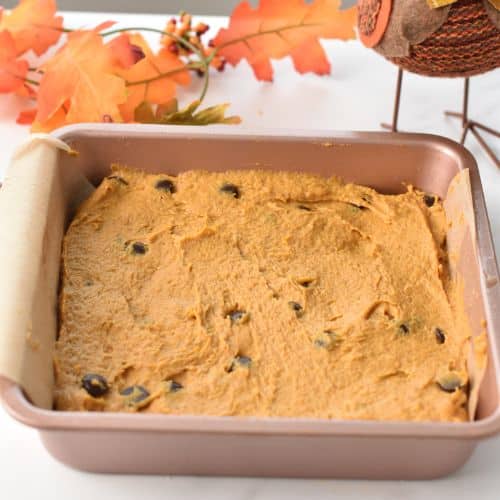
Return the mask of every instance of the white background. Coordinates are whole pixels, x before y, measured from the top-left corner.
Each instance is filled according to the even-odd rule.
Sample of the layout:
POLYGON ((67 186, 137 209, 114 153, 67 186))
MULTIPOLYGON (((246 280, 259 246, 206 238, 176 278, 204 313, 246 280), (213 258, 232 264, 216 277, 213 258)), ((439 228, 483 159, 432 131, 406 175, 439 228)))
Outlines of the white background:
MULTIPOLYGON (((455 475, 441 480, 414 482, 204 478, 182 477, 155 477, 92 475, 71 470, 57 463, 45 452, 35 432, 16 423, 0 408, 0 498, 8 500, 41 499, 135 499, 140 498, 226 500, 263 499, 322 499, 337 498, 360 499, 368 498, 387 499, 500 499, 500 438, 493 438, 481 444, 467 465, 455 475)), ((245 64, 213 77, 206 104, 228 101, 232 103, 231 111, 243 117, 242 128, 310 128, 326 130, 378 130, 379 122, 391 119, 396 72, 396 68, 374 53, 355 42, 327 42, 326 46, 333 68, 332 77, 296 76, 288 60, 276 64, 275 84, 259 83, 245 64)), ((401 112, 401 127, 406 130, 436 133, 457 139, 460 135, 459 123, 443 117, 443 109, 458 110, 461 105, 463 81, 424 78, 413 75, 405 75, 401 112)), ((500 130, 500 70, 471 80, 471 116, 500 130)), ((497 252, 500 248, 500 173, 471 136, 466 144, 478 160, 497 252)), ((16 145, 28 135, 28 129, 13 124, 21 102, 15 97, 0 96, 0 179, 16 145)), ((120 19, 123 26, 140 25, 162 28, 168 16, 67 14, 65 24, 69 27, 91 26, 104 19, 120 19)), ((196 89, 189 93, 181 93, 181 98, 187 102, 196 96, 196 89)), ((210 18, 209 22, 214 29, 224 21, 220 18, 210 18)), ((500 156, 500 141, 487 137, 500 156)))

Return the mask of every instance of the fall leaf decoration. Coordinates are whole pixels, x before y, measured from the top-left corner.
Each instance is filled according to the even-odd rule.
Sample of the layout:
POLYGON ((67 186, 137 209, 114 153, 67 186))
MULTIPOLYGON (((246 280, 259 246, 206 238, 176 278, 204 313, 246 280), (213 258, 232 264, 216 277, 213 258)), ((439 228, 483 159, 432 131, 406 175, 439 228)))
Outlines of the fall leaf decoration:
POLYGON ((56 0, 20 0, 19 5, 10 11, 0 10, 0 93, 17 93, 33 105, 19 113, 17 123, 32 124, 32 131, 49 131, 66 124, 82 122, 131 122, 186 125, 229 124, 240 123, 239 117, 226 115, 229 104, 221 104, 200 109, 209 84, 211 73, 224 71, 226 64, 237 65, 244 59, 250 64, 258 80, 273 80, 271 61, 289 56, 299 73, 313 72, 321 76, 330 72, 330 64, 319 40, 325 38, 349 39, 354 37, 356 9, 340 10, 340 0, 261 0, 255 9, 246 0, 238 5, 231 16, 228 27, 220 30, 213 39, 206 41, 209 26, 202 22, 194 23, 190 15, 185 12, 167 22, 164 30, 145 27, 115 28, 109 20, 90 30, 73 30, 63 27, 63 19, 56 14, 56 0), (191 85, 193 75, 204 78, 200 98, 180 110, 177 99, 178 87, 191 85), (56 43, 59 49, 45 55, 45 62, 37 65, 27 64, 26 53, 31 51, 37 56, 43 55, 56 43), (141 34, 146 32, 158 34, 160 49, 153 50, 141 34))
POLYGON ((117 70, 117 74, 121 76, 127 83, 127 100, 120 108, 124 121, 134 121, 134 115, 136 108, 144 102, 158 105, 166 103, 176 96, 176 85, 189 85, 191 78, 189 72, 184 63, 178 56, 167 49, 163 48, 155 55, 142 36, 135 33, 135 35, 126 35, 132 48, 132 53, 137 54, 140 50, 143 55, 137 62, 125 69, 117 70))
POLYGON ((356 20, 356 12, 352 9, 340 11, 340 0, 318 0, 307 4, 302 0, 261 0, 259 6, 254 10, 246 0, 237 6, 231 17, 229 27, 221 30, 214 40, 214 45, 220 54, 232 65, 238 64, 242 59, 246 59, 253 69, 257 79, 271 81, 273 76, 270 59, 280 59, 289 55, 292 59, 298 73, 313 72, 320 75, 330 73, 330 65, 317 38, 337 38, 346 40, 354 37, 354 27, 356 20))
POLYGON ((58 41, 62 33, 63 18, 56 15, 56 4, 55 0, 20 0, 19 5, 9 12, 0 12, 0 31, 8 31, 14 39, 18 56, 31 49, 39 56, 46 52, 47 49, 58 41))
POLYGON ((0 32, 0 92, 6 93, 17 91, 25 85, 25 80, 28 70, 28 63, 23 60, 16 60, 16 47, 14 39, 8 31, 0 32))
POLYGON ((62 122, 67 124, 88 121, 96 122, 108 120, 113 121, 120 121, 120 112, 118 106, 126 100, 125 81, 112 73, 112 58, 111 51, 104 46, 101 36, 96 31, 77 31, 69 34, 67 43, 61 50, 42 67, 43 73, 38 94, 38 111, 36 115, 34 128, 39 131, 44 128, 43 124, 59 115, 62 122))
POLYGON ((183 109, 166 114, 160 117, 159 123, 164 124, 187 125, 195 125, 200 126, 212 124, 239 124, 242 120, 237 116, 232 116, 226 117, 225 113, 230 103, 225 103, 209 107, 199 111, 197 111, 201 101, 195 101, 183 109))
POLYGON ((123 32, 122 34, 112 39, 107 45, 112 55, 114 64, 119 68, 124 69, 128 69, 145 57, 145 53, 141 47, 132 43, 129 34, 123 32))
POLYGON ((177 125, 196 125, 200 126, 212 124, 238 124, 242 121, 239 117, 235 116, 226 117, 225 114, 230 104, 226 103, 213 106, 197 111, 201 103, 199 100, 194 101, 185 108, 181 110, 178 109, 178 102, 175 98, 164 105, 157 107, 156 113, 148 103, 144 102, 136 109, 135 120, 142 123, 168 124, 177 125))

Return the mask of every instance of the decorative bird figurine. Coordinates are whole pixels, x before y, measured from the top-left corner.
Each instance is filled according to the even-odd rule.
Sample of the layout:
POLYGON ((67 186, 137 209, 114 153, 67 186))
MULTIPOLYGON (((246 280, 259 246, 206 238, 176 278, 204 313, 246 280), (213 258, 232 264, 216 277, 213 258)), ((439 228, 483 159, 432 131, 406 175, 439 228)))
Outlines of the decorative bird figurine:
POLYGON ((395 103, 392 124, 383 126, 397 132, 397 127, 403 75, 404 70, 432 77, 461 77, 465 78, 463 108, 462 113, 446 112, 448 116, 461 118, 463 129, 461 144, 465 141, 468 131, 472 133, 496 165, 500 168, 500 162, 479 131, 485 132, 499 138, 500 132, 468 118, 469 77, 500 68, 500 0, 358 0, 358 27, 361 41, 368 47, 372 48, 399 66, 395 103))

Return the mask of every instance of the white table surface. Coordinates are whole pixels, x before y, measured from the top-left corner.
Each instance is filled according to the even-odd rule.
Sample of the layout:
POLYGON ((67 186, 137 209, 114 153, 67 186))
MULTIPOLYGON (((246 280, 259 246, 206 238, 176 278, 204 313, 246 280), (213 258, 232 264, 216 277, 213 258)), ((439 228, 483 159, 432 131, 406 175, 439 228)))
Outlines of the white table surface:
MULTIPOLYGON (((35 432, 12 420, 0 407, 0 497, 7 500, 30 499, 135 499, 139 498, 162 499, 246 500, 251 499, 368 499, 447 499, 474 498, 483 500, 500 498, 500 438, 490 439, 480 444, 469 463, 455 475, 441 480, 414 482, 257 479, 92 475, 71 470, 53 460, 44 450, 35 432)), ((391 118, 397 68, 357 42, 326 42, 326 46, 333 68, 332 77, 298 76, 288 60, 276 64, 275 84, 257 83, 245 62, 236 69, 228 68, 224 74, 213 76, 206 103, 211 104, 228 101, 232 102, 231 111, 243 117, 242 128, 311 128, 323 130, 378 130, 380 122, 391 118)), ((461 105, 463 80, 421 78, 414 75, 406 75, 404 85, 401 112, 401 129, 440 134, 456 139, 460 136, 459 122, 443 117, 443 109, 458 110, 461 105)), ((500 129, 500 69, 471 80, 471 116, 495 128, 500 129)), ((470 137, 466 143, 478 161, 497 251, 500 255, 500 173, 480 148, 474 138, 470 137)), ((19 102, 14 96, 0 96, 0 180, 12 151, 28 134, 28 128, 15 125, 19 102)), ((92 26, 105 19, 118 19, 123 26, 148 26, 162 28, 169 16, 74 13, 65 15, 67 27, 92 26)), ((196 97, 196 91, 181 91, 181 100, 186 102, 196 97)), ((207 18, 214 30, 223 23, 223 18, 207 18)), ((500 156, 500 141, 488 138, 500 156)))

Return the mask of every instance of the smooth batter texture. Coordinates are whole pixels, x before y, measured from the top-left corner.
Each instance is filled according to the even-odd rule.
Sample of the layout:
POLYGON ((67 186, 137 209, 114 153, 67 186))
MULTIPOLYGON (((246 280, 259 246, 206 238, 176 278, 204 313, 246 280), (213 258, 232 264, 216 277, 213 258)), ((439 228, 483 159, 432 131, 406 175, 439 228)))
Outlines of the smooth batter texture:
POLYGON ((455 315, 457 289, 449 280, 445 238, 447 225, 441 202, 410 187, 404 195, 382 195, 369 188, 306 174, 256 171, 229 171, 221 174, 190 170, 176 177, 156 176, 117 167, 80 208, 64 239, 59 338, 55 355, 56 384, 55 407, 60 410, 132 411, 214 415, 291 416, 351 419, 466 421, 468 328, 455 315))

